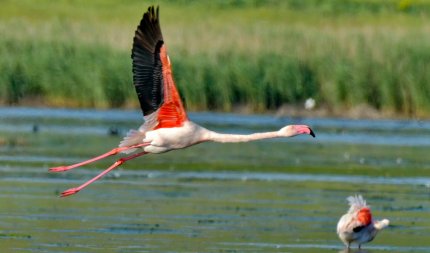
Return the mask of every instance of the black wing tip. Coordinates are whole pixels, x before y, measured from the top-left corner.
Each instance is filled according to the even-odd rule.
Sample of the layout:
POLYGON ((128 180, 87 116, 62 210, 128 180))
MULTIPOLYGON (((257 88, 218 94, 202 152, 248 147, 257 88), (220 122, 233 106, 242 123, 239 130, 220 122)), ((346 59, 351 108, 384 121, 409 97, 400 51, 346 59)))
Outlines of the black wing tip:
POLYGON ((142 48, 152 53, 156 53, 157 45, 160 41, 163 42, 163 37, 161 31, 159 19, 159 6, 152 5, 148 7, 147 11, 143 15, 143 16, 135 32, 135 35, 133 39, 132 59, 133 57, 133 51, 137 48, 142 48))
POLYGON ((143 114, 148 115, 156 111, 163 102, 162 72, 162 68, 160 56, 160 49, 164 43, 159 20, 159 6, 150 5, 144 13, 138 25, 134 35, 132 48, 131 52, 132 64, 133 82, 136 90, 143 114))
POLYGON ((158 22, 159 20, 159 7, 157 4, 156 8, 154 5, 150 5, 152 6, 149 6, 147 12, 144 13, 143 17, 148 16, 149 21, 154 22, 158 22))

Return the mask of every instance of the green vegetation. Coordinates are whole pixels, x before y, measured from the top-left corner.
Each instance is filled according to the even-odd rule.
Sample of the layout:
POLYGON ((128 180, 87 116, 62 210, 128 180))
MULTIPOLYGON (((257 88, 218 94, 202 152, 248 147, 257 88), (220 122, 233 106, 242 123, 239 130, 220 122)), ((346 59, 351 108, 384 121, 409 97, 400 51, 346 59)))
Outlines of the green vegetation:
MULTIPOLYGON (((274 110, 285 104, 301 105, 309 97, 315 98, 318 106, 333 112, 346 110, 366 104, 386 115, 430 116, 430 31, 430 1, 389 0, 277 1, 241 0, 201 2, 202 1, 160 1, 163 32, 172 62, 175 79, 189 110, 209 110, 231 111, 240 105, 254 112, 274 110)), ((37 1, 22 0, 18 1, 2 1, 0 12, 0 103, 83 107, 138 107, 131 81, 130 45, 134 30, 142 14, 151 2, 129 1, 125 4, 119 1, 51 1, 45 0, 37 1)))

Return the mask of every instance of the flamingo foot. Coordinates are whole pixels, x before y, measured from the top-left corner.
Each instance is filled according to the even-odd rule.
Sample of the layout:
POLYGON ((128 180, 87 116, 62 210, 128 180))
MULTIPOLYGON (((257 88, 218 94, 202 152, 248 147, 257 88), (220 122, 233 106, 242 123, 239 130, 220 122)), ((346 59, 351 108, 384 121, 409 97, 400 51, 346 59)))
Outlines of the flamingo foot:
POLYGON ((50 172, 61 172, 69 170, 68 166, 57 166, 59 167, 54 167, 49 169, 50 172))
POLYGON ((123 147, 115 148, 103 154, 85 161, 74 164, 73 165, 63 166, 54 167, 49 169, 50 172, 63 172, 69 170, 88 164, 102 159, 107 157, 115 155, 123 151, 130 149, 138 148, 142 147, 147 146, 150 144, 148 143, 142 143, 134 145, 123 147))
MULTIPOLYGON (((73 188, 71 188, 63 192, 62 192, 60 197, 66 197, 77 193, 81 190, 102 177, 103 176, 112 170, 116 168, 122 164, 127 161, 146 154, 148 153, 144 151, 144 152, 137 153, 129 156, 121 158, 104 171, 93 178, 89 180, 83 184, 77 187, 73 188)), ((62 167, 66 167, 68 169, 72 168, 70 167, 72 166, 59 166, 61 167, 57 167, 59 172, 60 171, 64 171, 62 167)), ((52 168, 55 169, 57 168, 52 168)))
POLYGON ((77 193, 81 190, 79 187, 74 187, 76 188, 71 188, 67 190, 62 192, 60 197, 65 197, 76 194, 77 193))

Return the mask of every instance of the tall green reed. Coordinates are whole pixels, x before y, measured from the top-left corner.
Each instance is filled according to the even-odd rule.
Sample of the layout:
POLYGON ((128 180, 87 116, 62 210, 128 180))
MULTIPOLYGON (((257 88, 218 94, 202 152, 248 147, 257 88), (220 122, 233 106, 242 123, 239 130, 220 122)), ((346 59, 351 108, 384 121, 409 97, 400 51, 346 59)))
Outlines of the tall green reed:
MULTIPOLYGON (((317 105, 346 111, 356 106, 367 105, 383 112, 411 116, 430 115, 429 83, 430 37, 427 33, 429 26, 419 22, 428 18, 423 14, 427 9, 405 14, 396 8, 397 1, 346 1, 336 8, 327 1, 310 1, 300 7, 297 0, 282 2, 241 1, 228 3, 222 1, 211 3, 216 7, 208 17, 201 3, 195 2, 189 6, 178 2, 171 3, 174 7, 197 15, 174 18, 174 8, 169 5, 162 7, 162 22, 164 35, 172 62, 175 80, 188 108, 192 110, 209 110, 232 111, 237 106, 244 106, 255 112, 274 110, 285 104, 301 105, 309 97, 316 99, 317 105), (349 18, 350 6, 358 5, 361 9, 349 18), (305 18, 311 13, 316 14, 315 18, 305 18)), ((56 17, 36 22, 31 28, 26 21, 8 21, 0 24, 0 68, 0 103, 5 104, 39 104, 57 106, 96 107, 138 107, 131 80, 130 44, 132 35, 140 14, 134 19, 127 17, 125 23, 105 21, 111 8, 104 8, 98 23, 96 7, 105 3, 95 2, 85 13, 95 13, 94 21, 84 15, 85 21, 76 21, 69 12, 67 18, 56 17)), ((134 8, 125 7, 124 13, 134 8)), ((61 9, 62 2, 56 8, 61 9)))

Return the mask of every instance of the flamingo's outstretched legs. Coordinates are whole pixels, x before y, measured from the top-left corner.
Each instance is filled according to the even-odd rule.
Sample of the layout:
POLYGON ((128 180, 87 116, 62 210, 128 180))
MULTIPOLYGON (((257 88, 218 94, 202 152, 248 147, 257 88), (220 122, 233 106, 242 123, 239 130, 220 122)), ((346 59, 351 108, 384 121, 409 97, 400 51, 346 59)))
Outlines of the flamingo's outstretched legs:
POLYGON ((69 170, 78 167, 97 161, 110 156, 115 155, 123 151, 130 149, 137 148, 150 145, 148 144, 150 143, 140 143, 142 144, 131 145, 133 146, 121 147, 115 148, 101 155, 85 161, 71 165, 54 167, 49 169, 50 172, 61 172, 69 170))
POLYGON ((61 193, 61 197, 66 197, 75 194, 90 184, 99 179, 103 176, 122 164, 127 161, 143 155, 148 154, 148 152, 140 152, 127 157, 121 158, 104 171, 102 172, 98 175, 79 186, 74 188, 71 188, 61 193))

